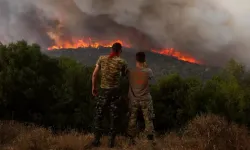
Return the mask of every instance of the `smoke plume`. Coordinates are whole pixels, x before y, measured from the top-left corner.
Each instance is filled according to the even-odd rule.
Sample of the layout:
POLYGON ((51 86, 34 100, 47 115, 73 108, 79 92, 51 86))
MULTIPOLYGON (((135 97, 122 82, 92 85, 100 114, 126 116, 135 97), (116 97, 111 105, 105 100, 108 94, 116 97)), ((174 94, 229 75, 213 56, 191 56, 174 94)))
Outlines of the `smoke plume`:
POLYGON ((151 47, 160 48, 173 47, 183 52, 187 53, 208 64, 215 65, 223 65, 228 59, 233 58, 249 66, 250 48, 250 42, 248 42, 250 35, 248 28, 250 25, 250 1, 244 0, 219 0, 142 0, 70 0, 66 1, 58 0, 0 0, 0 40, 4 43, 12 42, 17 40, 24 39, 30 42, 36 42, 45 47, 53 45, 54 40, 50 37, 56 34, 59 38, 69 40, 73 37, 92 36, 105 39, 110 38, 122 38, 129 41, 137 48, 147 48, 151 47))

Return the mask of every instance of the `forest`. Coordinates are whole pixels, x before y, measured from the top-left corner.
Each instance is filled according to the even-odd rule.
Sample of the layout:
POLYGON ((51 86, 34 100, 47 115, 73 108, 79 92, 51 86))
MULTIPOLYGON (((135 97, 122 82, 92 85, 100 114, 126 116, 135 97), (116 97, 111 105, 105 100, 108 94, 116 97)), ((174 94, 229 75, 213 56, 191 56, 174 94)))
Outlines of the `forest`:
MULTIPOLYGON (((8 45, 0 44, 0 120, 13 120, 28 123, 33 123, 40 126, 51 128, 54 132, 70 130, 72 129, 83 132, 91 132, 92 128, 94 111, 95 99, 91 94, 91 77, 93 68, 85 65, 73 59, 64 56, 55 58, 42 53, 39 45, 35 44, 29 44, 24 41, 19 41, 8 45)), ((205 82, 197 77, 188 77, 184 78, 177 74, 171 74, 163 76, 157 80, 157 84, 151 88, 151 93, 153 98, 156 117, 154 122, 157 133, 164 133, 169 131, 181 129, 189 121, 195 117, 206 114, 213 114, 224 117, 227 121, 249 126, 250 120, 248 116, 250 112, 250 75, 247 69, 242 65, 231 59, 226 66, 221 71, 205 82)), ((127 94, 128 86, 126 78, 121 78, 122 98, 118 105, 120 111, 119 116, 120 120, 119 133, 123 134, 126 130, 128 118, 127 113, 127 94)), ((138 119, 143 129, 143 121, 139 112, 138 119)), ((107 128, 109 120, 107 116, 104 122, 104 127, 107 128)))

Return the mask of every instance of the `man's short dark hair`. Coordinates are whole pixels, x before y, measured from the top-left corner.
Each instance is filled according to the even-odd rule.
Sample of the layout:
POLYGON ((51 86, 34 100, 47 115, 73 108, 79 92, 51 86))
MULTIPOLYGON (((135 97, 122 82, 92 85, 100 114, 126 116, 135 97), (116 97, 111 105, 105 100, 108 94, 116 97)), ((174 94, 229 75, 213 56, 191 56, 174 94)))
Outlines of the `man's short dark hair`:
POLYGON ((141 62, 139 63, 144 63, 146 61, 145 54, 144 52, 137 52, 136 55, 136 61, 141 62))
POLYGON ((122 49, 122 45, 119 43, 117 42, 113 44, 112 47, 112 51, 117 52, 118 52, 122 49))

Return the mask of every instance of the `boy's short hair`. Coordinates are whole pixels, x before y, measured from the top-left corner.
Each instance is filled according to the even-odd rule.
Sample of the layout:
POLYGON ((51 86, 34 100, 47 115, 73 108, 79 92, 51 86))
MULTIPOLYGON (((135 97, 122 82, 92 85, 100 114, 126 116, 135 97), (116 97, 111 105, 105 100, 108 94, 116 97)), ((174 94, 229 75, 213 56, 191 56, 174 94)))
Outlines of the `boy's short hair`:
POLYGON ((116 42, 116 44, 115 42, 112 46, 112 51, 117 52, 121 51, 122 47, 121 43, 116 42))
POLYGON ((145 54, 144 52, 137 52, 136 55, 136 61, 141 62, 139 63, 144 63, 146 61, 145 54))

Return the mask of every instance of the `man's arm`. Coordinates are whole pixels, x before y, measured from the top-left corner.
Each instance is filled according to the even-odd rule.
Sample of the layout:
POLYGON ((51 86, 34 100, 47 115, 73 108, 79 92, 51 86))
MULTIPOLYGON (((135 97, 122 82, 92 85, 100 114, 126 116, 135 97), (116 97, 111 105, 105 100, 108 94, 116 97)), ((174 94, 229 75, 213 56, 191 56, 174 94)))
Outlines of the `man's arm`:
POLYGON ((99 59, 97 61, 96 66, 93 72, 92 77, 92 95, 95 96, 97 95, 96 85, 97 79, 98 74, 100 69, 101 63, 101 57, 99 57, 99 59))
POLYGON ((100 68, 100 67, 97 63, 96 66, 93 72, 92 77, 92 89, 96 89, 96 82, 97 78, 100 68))

